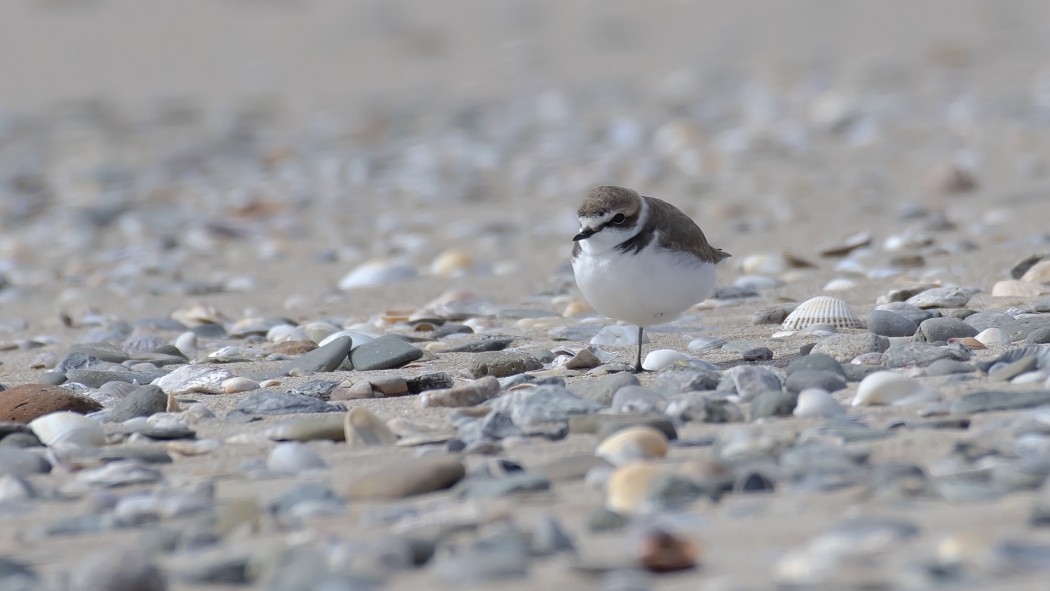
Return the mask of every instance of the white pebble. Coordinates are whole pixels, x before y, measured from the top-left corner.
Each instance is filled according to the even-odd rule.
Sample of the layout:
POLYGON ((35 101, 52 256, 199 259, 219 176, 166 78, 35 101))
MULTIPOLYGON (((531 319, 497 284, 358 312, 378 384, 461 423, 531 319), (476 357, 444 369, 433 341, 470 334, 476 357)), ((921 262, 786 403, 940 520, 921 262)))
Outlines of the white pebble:
POLYGON ((674 365, 679 363, 683 363, 696 368, 712 370, 717 370, 721 368, 713 364, 671 349, 661 349, 650 352, 646 355, 642 363, 642 368, 651 371, 657 371, 674 365))
POLYGON ((831 418, 845 415, 846 411, 827 391, 817 388, 808 388, 799 393, 796 407, 793 413, 795 417, 814 418, 831 418))
POLYGON ((938 391, 919 380, 890 371, 879 371, 866 376, 861 382, 856 393, 851 406, 890 405, 900 406, 935 401, 940 398, 938 391))
POLYGON ((267 469, 276 472, 293 474, 312 469, 325 468, 326 464, 320 456, 305 444, 297 442, 278 443, 267 457, 267 469))
POLYGON ((175 339, 174 345, 188 360, 193 361, 197 359, 199 350, 198 343, 198 338, 196 334, 188 330, 175 339))

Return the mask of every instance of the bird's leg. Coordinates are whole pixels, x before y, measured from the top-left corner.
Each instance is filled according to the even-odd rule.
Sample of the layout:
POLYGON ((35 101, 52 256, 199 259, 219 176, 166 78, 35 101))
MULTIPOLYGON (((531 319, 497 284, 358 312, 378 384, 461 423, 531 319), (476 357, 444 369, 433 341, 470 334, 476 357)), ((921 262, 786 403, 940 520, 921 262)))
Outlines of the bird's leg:
POLYGON ((636 360, 636 364, 634 369, 634 373, 639 373, 643 371, 642 366, 642 357, 641 357, 643 337, 643 327, 639 325, 638 330, 638 343, 636 360))

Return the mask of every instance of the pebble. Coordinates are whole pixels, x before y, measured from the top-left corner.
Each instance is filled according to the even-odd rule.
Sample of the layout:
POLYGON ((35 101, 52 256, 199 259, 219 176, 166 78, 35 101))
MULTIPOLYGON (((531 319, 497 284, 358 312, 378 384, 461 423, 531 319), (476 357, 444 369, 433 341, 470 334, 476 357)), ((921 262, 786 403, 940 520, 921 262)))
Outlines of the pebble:
POLYGON ((530 540, 530 549, 532 556, 543 557, 564 553, 576 554, 576 545, 571 535, 567 533, 557 518, 552 515, 543 515, 538 519, 533 528, 530 540))
POLYGON ((401 459, 384 462, 383 465, 354 470, 351 475, 352 481, 343 488, 348 499, 355 500, 370 500, 399 499, 450 488, 465 477, 466 471, 464 464, 459 460, 454 458, 437 457, 433 458, 401 459))
POLYGON ((1035 328, 1029 332, 1025 338, 1025 342, 1031 344, 1046 344, 1050 343, 1050 326, 1035 328))
POLYGON ((514 337, 484 337, 484 338, 463 343, 448 348, 445 352, 452 353, 475 353, 497 351, 501 351, 505 349, 513 343, 514 337))
POLYGON ((342 336, 301 355, 285 364, 276 372, 276 376, 294 375, 308 375, 315 373, 332 372, 339 368, 342 363, 348 359, 354 340, 348 336, 342 336))
POLYGON ((661 413, 666 406, 667 402, 666 398, 662 395, 640 386, 625 386, 617 391, 610 406, 611 412, 622 414, 632 414, 661 413))
POLYGON ((469 543, 445 549, 439 548, 431 567, 436 577, 447 583, 460 585, 465 584, 477 585, 486 582, 505 581, 509 579, 525 577, 529 573, 530 557, 530 546, 525 536, 519 532, 509 532, 478 538, 469 543))
POLYGON ((1027 356, 995 368, 990 371, 988 376, 991 381, 997 381, 1004 382, 1009 381, 1020 375, 1035 369, 1038 365, 1038 358, 1034 356, 1027 356))
POLYGON ((1015 410, 1041 406, 1050 404, 1050 391, 980 391, 967 394, 952 403, 951 408, 951 413, 964 415, 1003 410, 1015 410))
POLYGON ((782 386, 779 376, 772 370, 763 366, 739 366, 731 372, 732 380, 737 393, 741 400, 747 401, 766 391, 780 391, 782 386))
MULTIPOLYGON (((606 376, 579 380, 573 383, 571 390, 575 395, 607 407, 611 405, 616 392, 625 387, 641 385, 634 374, 627 372, 621 372, 606 376)), ((659 386, 656 390, 663 390, 659 386)))
POLYGON ((69 573, 68 591, 166 591, 168 587, 166 578, 160 569, 152 563, 146 555, 137 548, 107 548, 89 552, 78 561, 69 573))
POLYGON ((326 464, 320 456, 304 443, 298 442, 285 442, 276 444, 267 457, 266 464, 267 469, 274 472, 288 474, 297 474, 301 472, 326 468, 326 464))
MULTIPOLYGON (((717 371, 692 368, 673 367, 657 373, 653 381, 653 390, 666 394, 713 390, 717 388, 721 380, 721 374, 717 371)), ((627 375, 636 380, 632 374, 616 374, 620 375, 627 375)), ((577 383, 572 386, 577 388, 577 383)))
POLYGON ((302 418, 298 417, 283 421, 267 429, 266 434, 269 439, 277 441, 310 441, 317 440, 342 441, 346 440, 344 423, 345 417, 333 414, 326 414, 318 417, 302 418))
POLYGON ((122 422, 135 417, 147 417, 156 413, 165 412, 167 407, 168 397, 159 387, 152 385, 145 385, 137 388, 131 392, 124 398, 116 403, 109 413, 108 420, 114 422, 122 422))
POLYGON ((532 355, 524 353, 498 352, 478 353, 470 358, 469 370, 476 379, 486 376, 492 376, 498 378, 505 377, 529 371, 537 370, 542 368, 542 363, 532 355))
POLYGON ((796 395, 805 389, 816 388, 831 392, 835 392, 846 388, 848 380, 844 376, 840 367, 836 367, 839 371, 835 371, 816 369, 807 369, 797 370, 789 374, 784 386, 785 390, 796 395))
POLYGON ((840 363, 847 363, 860 355, 872 352, 885 352, 890 346, 890 340, 886 337, 866 332, 857 334, 834 334, 821 339, 814 347, 812 353, 820 353, 828 355, 840 363))
POLYGON ((950 359, 940 359, 930 364, 926 369, 926 375, 931 376, 941 376, 971 373, 976 372, 976 367, 970 364, 950 359))
POLYGON ((616 466, 622 466, 635 461, 649 460, 666 457, 668 448, 668 439, 660 430, 647 426, 638 426, 621 429, 603 440, 594 451, 596 456, 605 460, 616 466))
POLYGON ((398 368, 417 360, 423 357, 423 351, 413 346, 397 335, 385 335, 355 348, 350 354, 351 363, 356 371, 369 371, 398 368))
POLYGON ((912 320, 902 315, 892 311, 876 309, 871 312, 867 319, 868 330, 874 334, 889 337, 905 337, 914 335, 918 328, 912 320))
POLYGON ((891 405, 897 406, 918 404, 940 400, 940 395, 937 390, 919 380, 889 371, 880 371, 867 376, 861 381, 856 394, 852 401, 852 406, 891 405))
POLYGON ((967 305, 970 300, 979 290, 974 288, 962 287, 939 287, 923 291, 907 299, 905 302, 921 309, 938 308, 959 308, 967 305))
POLYGON ((925 367, 940 359, 947 359, 961 361, 967 361, 970 356, 961 350, 924 343, 908 342, 893 344, 883 352, 882 365, 887 368, 925 367))
POLYGON ((306 396, 270 390, 263 390, 246 397, 238 402, 233 412, 251 416, 279 415, 301 413, 312 413, 341 412, 347 410, 339 405, 331 404, 306 396))
POLYGON ((637 564, 644 570, 654 573, 667 573, 693 569, 698 566, 700 553, 697 544, 662 529, 656 528, 647 528, 639 537, 635 545, 635 555, 637 564))
POLYGON ((438 407, 459 407, 474 406, 487 401, 500 394, 500 384, 496 378, 490 375, 465 384, 446 389, 429 390, 420 394, 418 400, 419 408, 438 407))
POLYGON ((224 368, 201 365, 187 365, 178 368, 166 375, 154 381, 153 384, 161 388, 165 393, 178 396, 194 393, 220 394, 224 393, 222 384, 227 380, 234 377, 230 371, 224 368))
POLYGON ((792 414, 797 417, 806 418, 837 418, 845 415, 846 411, 827 391, 817 388, 807 388, 798 393, 797 402, 792 414))
POLYGON ((535 388, 510 392, 491 401, 490 405, 494 410, 507 413, 511 416, 514 424, 523 428, 555 421, 567 421, 572 415, 595 413, 601 408, 600 404, 576 396, 566 388, 558 386, 540 386, 535 388))
POLYGON ((797 402, 797 394, 791 392, 777 391, 767 391, 759 394, 752 400, 750 410, 750 418, 752 422, 762 418, 791 416, 796 408, 797 402))
POLYGON ((939 318, 933 318, 923 321, 920 325, 920 330, 927 341, 935 343, 940 342, 946 342, 950 339, 957 338, 975 337, 978 333, 977 329, 963 321, 955 318, 943 317, 939 318))
POLYGON ((370 411, 362 407, 356 407, 350 409, 345 416, 344 429, 346 443, 352 447, 394 445, 397 441, 397 436, 389 429, 385 423, 370 411))
POLYGON ((66 389, 60 387, 40 384, 22 384, 9 387, 0 394, 0 421, 11 421, 24 424, 42 416, 57 412, 73 412, 85 414, 103 409, 100 404, 90 399, 71 393, 66 389))
POLYGON ((20 477, 35 474, 45 474, 51 471, 51 465, 42 455, 11 446, 3 445, 0 448, 0 474, 20 477))

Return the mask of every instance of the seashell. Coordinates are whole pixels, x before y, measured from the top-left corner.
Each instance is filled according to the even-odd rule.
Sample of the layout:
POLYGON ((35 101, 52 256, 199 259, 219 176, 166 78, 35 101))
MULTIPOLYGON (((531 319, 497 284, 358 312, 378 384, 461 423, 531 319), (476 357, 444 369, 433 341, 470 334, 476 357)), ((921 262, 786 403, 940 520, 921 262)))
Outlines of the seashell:
POLYGON ((599 444, 594 454, 616 466, 622 466, 635 461, 662 458, 667 455, 668 447, 668 441, 664 433, 654 428, 646 426, 637 426, 623 429, 612 434, 599 444))
POLYGON ((352 447, 377 446, 392 445, 397 442, 397 437, 386 425, 381 419, 365 408, 360 406, 349 409, 344 418, 344 432, 346 443, 352 447))
POLYGON ((243 392, 254 390, 260 387, 259 383, 247 377, 233 377, 222 382, 221 386, 224 392, 228 394, 243 392))
POLYGON ((826 291, 844 291, 854 289, 858 284, 854 279, 838 277, 839 278, 834 278, 824 285, 823 290, 826 291))
POLYGON ((307 323, 302 328, 309 340, 319 344, 333 334, 340 331, 339 327, 327 322, 319 321, 307 323))
POLYGON ((472 255, 464 249, 448 249, 438 254, 431 263, 430 268, 430 272, 435 275, 447 277, 460 277, 472 273, 476 267, 476 263, 472 255))
POLYGON ((200 304, 196 304, 189 307, 176 310, 171 314, 171 318, 181 323, 186 326, 195 326, 205 324, 226 324, 230 320, 216 308, 212 306, 207 306, 200 304))
POLYGON ((618 468, 610 475, 606 484, 606 508, 622 515, 630 515, 643 512, 646 505, 649 491, 656 480, 665 474, 664 470, 658 465, 648 463, 636 462, 618 468))
POLYGON ((1001 328, 995 327, 989 327, 973 337, 975 339, 985 346, 1001 345, 1010 344, 1005 334, 1001 328))
POLYGON ((266 338, 268 342, 275 343, 290 341, 309 341, 311 340, 305 330, 300 327, 284 324, 271 327, 266 334, 266 338))
POLYGON ((974 337, 963 337, 961 338, 952 338, 948 339, 948 343, 951 344, 958 343, 970 349, 980 350, 988 347, 974 337))
POLYGON ((568 318, 578 318, 596 315, 594 310, 586 302, 578 301, 574 301, 567 304, 562 313, 562 316, 568 318))
POLYGON ((671 349, 662 349, 649 352, 642 362, 642 368, 651 371, 658 371, 675 365, 682 364, 691 367, 712 370, 720 370, 719 367, 713 364, 671 349))
POLYGON ((304 443, 296 442, 284 442, 276 445, 267 457, 266 466, 268 470, 280 473, 294 474, 308 470, 325 468, 326 464, 320 456, 304 443))
POLYGON ((827 391, 817 388, 808 388, 799 392, 797 403, 793 413, 795 417, 812 418, 833 418, 845 415, 846 411, 827 391))
POLYGON ((862 320, 855 315, 844 300, 830 296, 818 296, 805 301, 787 316, 781 326, 785 330, 800 330, 815 324, 829 324, 837 328, 860 328, 864 326, 862 320))
POLYGON ((196 334, 188 330, 175 339, 174 345, 188 360, 193 361, 197 359, 199 350, 198 343, 198 338, 196 334))
POLYGON ((1044 295, 1050 293, 1050 287, 1037 283, 1020 280, 1003 280, 994 284, 991 294, 994 297, 1034 297, 1044 295))
POLYGON ((195 392, 217 394, 223 393, 223 382, 235 376, 228 370, 221 368, 199 365, 188 365, 180 367, 168 374, 153 381, 153 384, 158 386, 167 394, 181 395, 195 392))
POLYGON ((121 348, 126 352, 130 354, 147 353, 152 353, 165 344, 164 340, 154 335, 146 334, 138 334, 130 336, 122 343, 121 348))
POLYGON ((81 446, 101 446, 106 444, 105 432, 98 422, 81 414, 65 411, 61 411, 42 416, 30 422, 28 426, 42 443, 49 447, 68 445, 81 446))
POLYGON ((843 257, 848 255, 855 250, 867 247, 871 245, 873 241, 873 237, 871 233, 866 231, 862 231, 846 238, 834 245, 826 247, 819 252, 820 256, 825 257, 843 257))
POLYGON ((936 401, 940 399, 939 392, 923 382, 892 371, 878 371, 865 377, 861 382, 851 404, 853 406, 892 405, 897 406, 936 401))
POLYGON ((689 351, 694 352, 709 350, 717 350, 727 343, 727 340, 711 337, 697 337, 689 342, 687 347, 689 351))
POLYGON ((370 342, 378 337, 378 335, 354 330, 342 330, 333 333, 321 340, 318 344, 319 347, 322 347, 341 337, 346 336, 350 337, 352 343, 355 348, 363 344, 370 342))
POLYGON ((375 259, 362 264, 351 271, 339 281, 338 286, 339 290, 347 290, 381 285, 414 279, 418 276, 416 269, 408 263, 381 259, 375 259))

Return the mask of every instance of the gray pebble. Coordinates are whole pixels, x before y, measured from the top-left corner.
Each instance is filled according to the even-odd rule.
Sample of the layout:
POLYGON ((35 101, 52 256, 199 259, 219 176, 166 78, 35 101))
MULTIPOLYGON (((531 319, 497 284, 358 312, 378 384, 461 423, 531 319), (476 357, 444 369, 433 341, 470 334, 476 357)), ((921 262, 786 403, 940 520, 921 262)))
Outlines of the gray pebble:
POLYGON ((33 474, 44 474, 50 472, 51 466, 42 455, 16 447, 4 445, 0 447, 0 475, 27 476, 33 474))
POLYGON ((576 548, 571 536, 563 528, 557 518, 552 515, 544 515, 537 522, 532 532, 530 549, 533 556, 548 556, 564 552, 575 553, 576 548))
POLYGON ((137 388, 117 403, 110 411, 109 420, 113 422, 122 422, 135 417, 147 417, 159 412, 164 412, 167 407, 167 396, 159 387, 152 385, 145 385, 137 388))
POLYGON ((355 370, 367 371, 398 368, 423 357, 423 351, 413 346, 397 335, 385 335, 356 348, 350 353, 350 358, 355 370))
MULTIPOLYGON (((627 372, 621 372, 593 379, 581 379, 572 384, 571 391, 578 396, 605 406, 610 406, 617 391, 627 386, 639 386, 639 381, 634 374, 627 372)), ((662 388, 656 389, 663 392, 662 388)))
POLYGON ((1029 316, 1012 320, 1001 327, 1006 338, 1010 342, 1026 340, 1029 334, 1037 330, 1050 331, 1050 317, 1034 316, 1029 316))
POLYGON ((932 308, 957 308, 965 306, 969 301, 971 297, 979 291, 978 289, 965 287, 940 287, 930 289, 913 296, 906 301, 908 303, 923 309, 932 308))
POLYGON ((665 411, 667 415, 678 420, 711 423, 723 423, 740 422, 744 420, 744 414, 737 404, 725 398, 718 398, 708 393, 686 393, 670 399, 665 411))
POLYGON ((933 318, 923 321, 920 325, 920 329, 927 341, 936 343, 941 342, 946 342, 950 339, 955 338, 975 337, 978 333, 977 329, 963 321, 955 318, 942 317, 940 318, 933 318))
POLYGON ((870 333, 887 337, 908 337, 914 335, 918 327, 912 320, 907 317, 896 312, 876 309, 872 311, 867 318, 867 327, 870 333))
POLYGON ((862 354, 872 352, 884 352, 889 348, 890 343, 887 337, 876 335, 869 332, 855 334, 835 334, 821 339, 813 349, 813 353, 823 353, 830 356, 840 363, 845 363, 862 354))
POLYGON ((743 359, 746 361, 764 361, 773 359, 774 355, 773 351, 766 347, 756 347, 745 351, 741 354, 743 359))
POLYGON ((225 339, 228 335, 224 327, 219 324, 206 323, 198 325, 192 326, 186 329, 203 339, 225 339))
POLYGON ((1045 344, 1050 343, 1050 326, 1041 327, 1035 328, 1029 332, 1025 338, 1025 342, 1032 344, 1045 344))
POLYGON ((926 370, 926 375, 931 376, 943 376, 959 374, 971 373, 976 371, 976 367, 970 364, 950 359, 939 359, 930 364, 926 370))
POLYGON ((557 386, 540 386, 535 388, 510 392, 491 401, 490 405, 495 410, 509 413, 515 424, 521 427, 527 427, 541 423, 556 421, 567 421, 571 415, 595 413, 602 408, 598 403, 578 397, 565 388, 557 386))
POLYGON ((789 363, 786 370, 788 376, 797 371, 806 370, 822 370, 834 372, 839 374, 845 376, 842 365, 831 356, 823 353, 809 353, 809 354, 796 358, 789 363))
POLYGON ((979 332, 991 328, 1000 328, 1013 321, 1013 317, 1001 311, 981 311, 968 316, 964 322, 972 326, 979 332))
POLYGON ((520 493, 541 492, 549 490, 551 485, 550 481, 543 476, 527 472, 520 472, 496 478, 469 478, 461 481, 454 489, 454 493, 461 499, 486 499, 504 497, 520 493))
POLYGON ((818 388, 831 393, 846 388, 847 381, 839 368, 839 372, 815 369, 802 370, 791 373, 786 380, 785 389, 795 395, 808 388, 818 388))
POLYGON ((479 340, 475 340, 459 344, 447 350, 448 353, 475 353, 497 351, 501 351, 510 345, 514 341, 513 337, 485 337, 479 340))
POLYGON ((1027 356, 1015 361, 1000 366, 993 369, 989 372, 989 379, 995 381, 1006 382, 1022 374, 1033 370, 1037 367, 1038 359, 1034 356, 1027 356))
POLYGON ((455 548, 445 548, 439 547, 433 562, 432 570, 438 578, 447 582, 460 584, 475 583, 527 576, 531 553, 528 541, 521 532, 508 532, 479 538, 461 547, 455 548))
POLYGON ((69 580, 69 591, 164 591, 168 588, 166 578, 158 568, 152 564, 144 554, 132 548, 108 548, 103 550, 98 550, 85 555, 72 569, 69 580))
POLYGON ((298 512, 297 508, 305 503, 322 504, 345 506, 346 501, 339 495, 325 484, 320 482, 305 482, 296 485, 285 491, 268 503, 267 508, 272 515, 285 522, 291 521, 298 512))
POLYGON ((640 386, 629 385, 619 389, 614 396, 611 406, 612 412, 623 414, 661 413, 667 405, 667 399, 662 395, 640 386))
POLYGON ((973 414, 985 412, 1004 410, 1012 410, 1028 408, 1050 404, 1050 391, 1011 392, 1007 391, 982 391, 968 394, 952 403, 950 412, 958 414, 973 414))
POLYGON ((952 359, 960 361, 968 360, 969 355, 958 349, 933 345, 928 343, 906 342, 891 345, 883 354, 883 366, 887 368, 925 367, 940 359, 952 359))
POLYGON ((780 380, 776 373, 772 370, 763 366, 739 366, 732 371, 732 379, 737 393, 744 401, 749 400, 762 392, 771 391, 780 391, 782 387, 780 380))
POLYGON ((677 366, 673 366, 657 373, 653 381, 653 390, 666 394, 714 390, 718 385, 722 377, 718 371, 684 368, 677 366))
POLYGON ((858 382, 862 380, 868 375, 884 369, 883 366, 855 364, 846 364, 842 366, 843 371, 848 382, 858 382))
POLYGON ((350 336, 342 336, 318 348, 303 354, 287 363, 278 371, 278 375, 288 375, 294 371, 307 374, 319 372, 328 372, 335 371, 347 358, 352 346, 352 340, 350 336))
POLYGON ((230 413, 238 413, 251 416, 274 415, 301 413, 345 412, 346 408, 341 405, 330 404, 308 396, 293 394, 270 390, 262 390, 247 397, 238 402, 236 410, 230 413))
POLYGON ((72 345, 69 350, 69 354, 78 353, 95 358, 99 361, 119 364, 130 359, 129 355, 119 347, 102 342, 95 342, 93 343, 85 343, 72 345))
POLYGON ((288 393, 302 395, 324 401, 329 400, 331 392, 339 383, 331 380, 322 380, 312 380, 306 383, 296 387, 290 388, 285 391, 288 393))
MULTIPOLYGON (((796 407, 798 398, 797 393, 778 391, 766 391, 757 395, 751 403, 750 412, 750 419, 754 421, 761 418, 783 416, 790 416, 796 407)), ((841 376, 837 378, 841 380, 841 376)))

